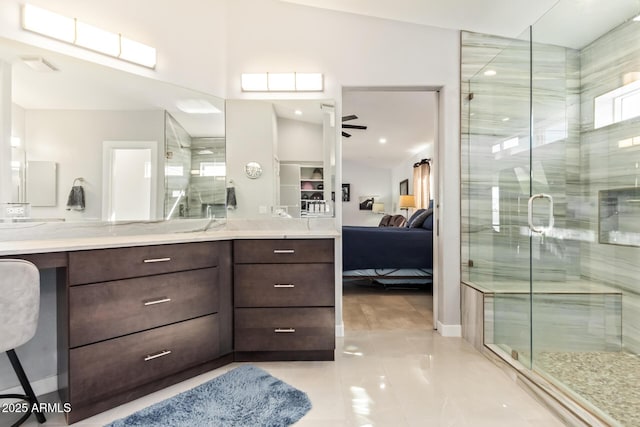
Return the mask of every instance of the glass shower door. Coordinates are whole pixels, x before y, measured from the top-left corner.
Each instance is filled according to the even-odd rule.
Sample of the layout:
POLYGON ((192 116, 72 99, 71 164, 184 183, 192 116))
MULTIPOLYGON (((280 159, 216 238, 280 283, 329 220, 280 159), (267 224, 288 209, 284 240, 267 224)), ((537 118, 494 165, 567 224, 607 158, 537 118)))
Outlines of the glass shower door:
MULTIPOLYGON (((485 290, 485 343, 493 344, 498 349, 530 367, 531 351, 530 245, 527 221, 527 204, 531 193, 530 138, 530 44, 528 32, 516 40, 487 36, 486 40, 468 41, 474 43, 492 45, 488 53, 493 58, 477 57, 478 70, 468 82, 468 116, 462 119, 468 121, 464 157, 464 163, 469 166, 464 177, 467 206, 462 207, 466 211, 465 226, 468 230, 468 263, 466 280, 485 290)), ((471 34, 470 38, 482 36, 471 34)))

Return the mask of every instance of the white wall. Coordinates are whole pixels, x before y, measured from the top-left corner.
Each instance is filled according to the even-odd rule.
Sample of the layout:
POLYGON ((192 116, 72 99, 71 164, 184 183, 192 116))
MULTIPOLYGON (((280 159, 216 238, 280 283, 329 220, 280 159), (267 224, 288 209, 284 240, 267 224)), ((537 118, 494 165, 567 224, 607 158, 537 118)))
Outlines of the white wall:
MULTIPOLYGON (((164 152, 164 111, 82 111, 60 110, 27 110, 25 114, 25 145, 27 153, 27 160, 52 161, 57 163, 58 172, 57 195, 57 207, 32 207, 32 217, 63 218, 69 221, 93 219, 101 219, 102 211, 102 145, 104 140, 147 141, 158 141, 158 164, 163 164, 164 152), (73 182, 76 177, 84 178, 83 186, 85 191, 86 207, 85 211, 66 211, 66 203, 73 182)), ((164 172, 159 170, 157 188, 164 189, 164 172)), ((157 212, 163 212, 162 197, 158 197, 157 212)))
POLYGON ((343 179, 342 183, 346 183, 350 184, 350 202, 342 202, 342 219, 343 225, 367 226, 377 226, 382 216, 381 214, 375 214, 371 211, 359 210, 359 198, 362 196, 379 196, 374 198, 375 203, 382 202, 385 206, 385 211, 391 208, 391 169, 373 168, 354 161, 343 161, 343 179))
POLYGON ((322 124, 315 124, 292 119, 277 118, 278 136, 278 157, 281 162, 289 161, 302 162, 316 162, 324 158, 323 145, 323 128, 322 124))
MULTIPOLYGON (((377 87, 382 86, 406 86, 439 88, 439 115, 437 161, 433 166, 434 174, 442 169, 443 175, 435 195, 439 203, 436 218, 447 218, 440 224, 439 275, 436 279, 439 298, 439 322, 444 326, 460 327, 459 282, 460 259, 459 236, 460 197, 459 184, 459 32, 307 7, 273 0, 233 0, 227 4, 227 98, 291 98, 292 94, 266 94, 258 95, 241 92, 239 83, 240 73, 270 71, 323 71, 325 78, 325 90, 321 97, 337 99, 336 116, 341 116, 341 95, 343 86, 377 87)), ((335 182, 347 182, 338 167, 335 182)), ((299 98, 311 98, 314 94, 297 94, 299 98)), ((338 289, 337 300, 340 301, 342 289, 338 289)), ((337 259, 342 257, 337 246, 337 259)))
POLYGON ((226 107, 226 124, 227 130, 226 139, 227 177, 228 183, 231 179, 235 187, 237 203, 237 209, 227 211, 230 219, 235 217, 244 218, 271 217, 271 208, 274 203, 274 183, 275 179, 272 165, 273 161, 275 139, 277 135, 275 114, 272 104, 260 101, 240 100, 228 100, 226 107), (262 166, 263 172, 261 177, 257 179, 249 179, 243 169, 248 162, 258 162, 262 166), (259 211, 263 208, 264 212, 259 211))

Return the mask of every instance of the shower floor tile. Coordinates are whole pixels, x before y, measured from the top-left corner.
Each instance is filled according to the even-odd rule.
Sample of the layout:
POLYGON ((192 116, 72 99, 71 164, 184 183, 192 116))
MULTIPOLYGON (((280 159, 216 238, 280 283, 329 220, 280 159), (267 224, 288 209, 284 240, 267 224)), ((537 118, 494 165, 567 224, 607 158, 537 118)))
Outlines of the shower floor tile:
POLYGON ((562 384, 562 388, 570 390, 623 425, 628 426, 640 426, 640 357, 631 353, 621 352, 542 352, 535 359, 536 368, 562 384))

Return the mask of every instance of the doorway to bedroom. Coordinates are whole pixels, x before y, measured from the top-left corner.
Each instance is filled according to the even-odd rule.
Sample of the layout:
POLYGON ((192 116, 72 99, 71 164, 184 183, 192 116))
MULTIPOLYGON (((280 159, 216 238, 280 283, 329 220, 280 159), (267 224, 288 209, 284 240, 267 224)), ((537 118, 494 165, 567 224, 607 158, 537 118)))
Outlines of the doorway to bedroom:
POLYGON ((438 90, 426 87, 343 87, 342 102, 342 203, 343 247, 342 314, 345 331, 433 330, 435 301, 433 284, 434 270, 433 200, 438 187, 436 141, 438 133, 438 90), (426 171, 420 179, 414 179, 414 166, 426 171))

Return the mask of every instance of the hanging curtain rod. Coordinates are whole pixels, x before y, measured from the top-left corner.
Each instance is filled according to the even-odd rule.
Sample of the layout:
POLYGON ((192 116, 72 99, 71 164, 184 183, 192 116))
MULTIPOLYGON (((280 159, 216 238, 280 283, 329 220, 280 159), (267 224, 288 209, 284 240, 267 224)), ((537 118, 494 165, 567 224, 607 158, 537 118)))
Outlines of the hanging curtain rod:
POLYGON ((424 158, 426 159, 421 159, 420 161, 413 164, 413 166, 414 168, 424 164, 429 164, 431 160, 432 159, 424 158))

